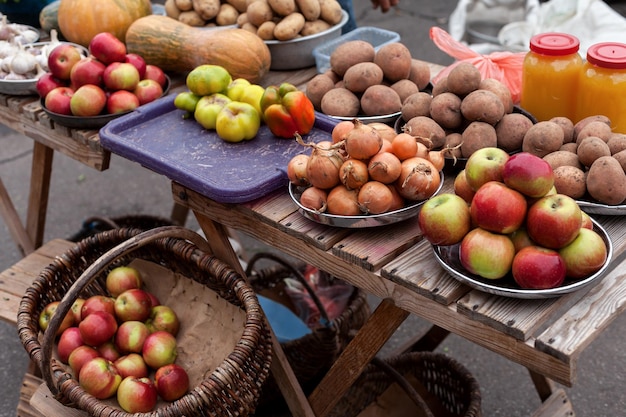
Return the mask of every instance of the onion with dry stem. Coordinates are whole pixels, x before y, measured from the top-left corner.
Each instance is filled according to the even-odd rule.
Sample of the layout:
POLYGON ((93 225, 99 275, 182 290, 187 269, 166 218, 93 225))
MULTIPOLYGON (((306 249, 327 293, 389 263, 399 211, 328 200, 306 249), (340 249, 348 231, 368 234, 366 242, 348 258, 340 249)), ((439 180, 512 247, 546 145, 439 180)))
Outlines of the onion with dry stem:
POLYGON ((349 189, 358 189, 369 180, 368 171, 368 167, 365 162, 353 158, 349 158, 341 165, 339 174, 341 183, 349 189))
POLYGON ((351 216, 360 215, 361 213, 358 202, 358 194, 357 190, 350 190, 341 184, 340 184, 329 190, 327 201, 327 212, 331 214, 338 215, 351 216))
POLYGON ((361 187, 358 193, 357 199, 360 210, 366 214, 381 214, 388 211, 390 209, 393 199, 392 193, 386 184, 376 181, 369 181, 361 187))
POLYGON ((394 183, 400 175, 401 171, 401 161, 397 156, 390 152, 382 152, 373 156, 369 161, 367 168, 367 170, 371 179, 386 184, 394 183))
POLYGON ((303 154, 298 154, 293 157, 287 164, 287 175, 290 182, 295 185, 300 186, 305 186, 310 184, 306 176, 306 172, 309 159, 309 155, 303 154))
POLYGON ((396 182, 399 193, 408 200, 417 201, 429 198, 437 191, 441 182, 441 177, 439 172, 433 164, 427 159, 419 157, 413 157, 402 162, 402 170, 400 176, 396 182))
POLYGON ((345 150, 350 157, 363 160, 367 160, 379 152, 383 144, 382 138, 376 129, 363 123, 357 119, 353 119, 354 128, 348 132, 345 138, 345 150))
POLYGON ((296 139, 301 145, 313 148, 306 167, 306 177, 311 185, 323 189, 329 189, 340 183, 339 170, 344 161, 344 159, 340 152, 338 144, 305 143, 300 135, 296 133, 296 139))
POLYGON ((305 207, 320 213, 326 211, 328 194, 326 190, 320 189, 316 187, 307 187, 302 193, 300 197, 300 204, 305 207))

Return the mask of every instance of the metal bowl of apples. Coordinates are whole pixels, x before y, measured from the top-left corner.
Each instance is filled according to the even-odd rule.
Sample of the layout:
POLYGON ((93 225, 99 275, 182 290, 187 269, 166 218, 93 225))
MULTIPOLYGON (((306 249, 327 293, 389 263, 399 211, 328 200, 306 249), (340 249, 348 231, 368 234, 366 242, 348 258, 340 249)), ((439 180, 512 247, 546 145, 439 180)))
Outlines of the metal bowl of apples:
MULTIPOLYGON (((432 246, 436 258, 443 268, 456 279, 469 286, 484 292, 512 298, 529 299, 543 299, 556 297, 570 293, 584 288, 596 283, 602 278, 611 262, 613 254, 613 247, 607 231, 596 221, 592 219, 594 231, 598 233, 606 245, 606 259, 603 265, 599 270, 583 279, 575 280, 566 278, 562 285, 547 289, 525 289, 516 284, 511 273, 500 279, 486 279, 471 273, 462 266, 459 256, 460 244, 445 246, 432 246)), ((585 248, 589 252, 592 248, 585 248)))
MULTIPOLYGON (((54 112, 46 108, 44 98, 40 98, 40 103, 41 107, 49 118, 60 125, 71 128, 82 129, 99 129, 105 126, 109 122, 115 119, 131 112, 131 110, 110 114, 105 113, 94 116, 87 117, 67 115, 54 112)), ((171 83, 169 76, 165 75, 166 79, 161 97, 162 97, 168 94, 171 83)))

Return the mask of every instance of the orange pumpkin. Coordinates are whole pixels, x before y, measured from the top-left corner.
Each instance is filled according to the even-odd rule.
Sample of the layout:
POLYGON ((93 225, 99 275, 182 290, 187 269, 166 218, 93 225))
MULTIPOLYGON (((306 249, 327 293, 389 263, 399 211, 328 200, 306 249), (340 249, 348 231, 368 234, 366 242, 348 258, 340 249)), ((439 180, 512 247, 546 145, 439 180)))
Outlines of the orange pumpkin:
POLYGON ((125 35, 128 28, 137 18, 153 14, 150 0, 61 0, 58 11, 58 24, 63 37, 67 40, 87 47, 94 36, 101 32, 111 32, 120 40, 125 41, 125 35))
POLYGON ((127 52, 141 55, 147 63, 158 66, 166 71, 187 72, 202 64, 220 65, 227 69, 233 78, 244 78, 253 83, 258 82, 269 70, 271 59, 269 47, 255 34, 239 28, 210 30, 193 27, 166 16, 151 15, 136 20, 129 28, 126 35, 127 52))

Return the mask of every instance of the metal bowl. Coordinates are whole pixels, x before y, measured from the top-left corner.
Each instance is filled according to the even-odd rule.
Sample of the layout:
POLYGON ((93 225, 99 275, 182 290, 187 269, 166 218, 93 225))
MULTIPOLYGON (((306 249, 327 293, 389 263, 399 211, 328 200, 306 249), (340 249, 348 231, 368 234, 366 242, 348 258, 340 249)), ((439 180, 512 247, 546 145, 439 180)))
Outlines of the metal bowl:
POLYGON ((271 53, 271 64, 270 69, 275 70, 292 70, 310 67, 315 65, 315 58, 313 54, 313 49, 322 44, 341 35, 341 30, 348 20, 348 13, 342 10, 342 19, 338 24, 322 32, 307 36, 300 37, 285 41, 270 40, 264 41, 271 53))
MULTIPOLYGON (((299 187, 289 183, 289 194, 298 207, 299 212, 305 217, 318 223, 330 226, 349 228, 365 228, 383 226, 399 222, 413 217, 417 215, 421 207, 427 200, 415 201, 408 204, 403 208, 385 213, 373 215, 342 216, 325 213, 321 213, 303 206, 300 202, 300 198, 302 191, 307 187, 299 187)), ((439 194, 444 182, 444 174, 440 171, 441 181, 439 187, 432 196, 439 194)))
POLYGON ((392 124, 396 122, 401 116, 401 112, 391 113, 391 114, 376 116, 360 116, 352 117, 334 116, 330 115, 328 116, 341 121, 350 121, 356 118, 362 122, 366 124, 377 122, 388 124, 392 124))
POLYGON ((433 246, 434 253, 441 266, 456 279, 473 288, 489 293, 513 298, 530 299, 543 299, 556 297, 582 289, 594 283, 603 277, 612 260, 613 254, 613 247, 607 231, 599 223, 592 219, 594 229, 603 239, 607 248, 607 258, 600 270, 586 278, 579 280, 567 280, 560 286, 549 289, 523 289, 518 286, 510 273, 502 278, 493 280, 482 278, 467 271, 461 264, 459 257, 459 244, 448 246, 433 246))

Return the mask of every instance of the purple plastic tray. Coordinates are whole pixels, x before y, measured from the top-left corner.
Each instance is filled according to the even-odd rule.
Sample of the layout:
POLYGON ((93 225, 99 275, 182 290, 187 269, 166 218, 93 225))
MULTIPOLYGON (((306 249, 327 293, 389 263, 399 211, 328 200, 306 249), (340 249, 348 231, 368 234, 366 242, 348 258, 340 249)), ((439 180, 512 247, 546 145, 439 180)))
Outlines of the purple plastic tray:
MULTIPOLYGON (((259 198, 281 187, 287 187, 286 165, 295 154, 310 153, 310 148, 302 146, 293 139, 280 139, 271 134, 267 126, 263 125, 253 140, 236 143, 228 143, 219 138, 214 131, 203 129, 193 118, 183 119, 184 111, 177 109, 174 105, 175 94, 171 94, 110 122, 100 130, 100 140, 104 148, 125 158, 140 164, 218 202, 229 203, 241 203, 259 198)), ((313 130, 303 138, 307 142, 318 142, 331 139, 331 131, 338 121, 320 113, 316 113, 316 121, 313 130)))

